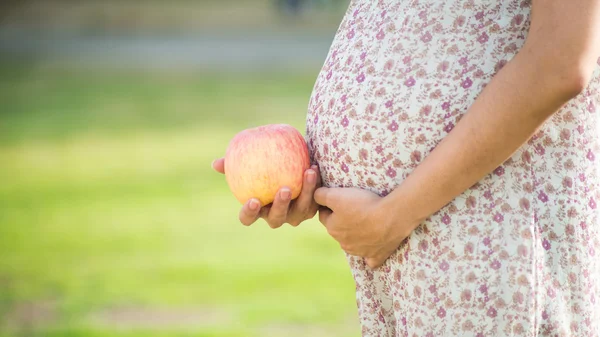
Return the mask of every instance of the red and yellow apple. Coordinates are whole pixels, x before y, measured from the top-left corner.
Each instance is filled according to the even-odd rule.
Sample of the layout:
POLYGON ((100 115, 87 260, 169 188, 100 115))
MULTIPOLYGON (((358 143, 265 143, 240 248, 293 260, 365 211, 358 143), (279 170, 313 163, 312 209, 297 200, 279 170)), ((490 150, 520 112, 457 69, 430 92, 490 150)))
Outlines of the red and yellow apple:
POLYGON ((227 148, 225 158, 225 177, 231 191, 238 201, 243 204, 252 198, 257 198, 263 206, 273 202, 279 189, 284 186, 290 188, 293 199, 297 198, 302 188, 304 172, 310 167, 310 162, 307 145, 301 133, 292 126, 284 124, 270 124, 241 131, 231 140, 227 148))

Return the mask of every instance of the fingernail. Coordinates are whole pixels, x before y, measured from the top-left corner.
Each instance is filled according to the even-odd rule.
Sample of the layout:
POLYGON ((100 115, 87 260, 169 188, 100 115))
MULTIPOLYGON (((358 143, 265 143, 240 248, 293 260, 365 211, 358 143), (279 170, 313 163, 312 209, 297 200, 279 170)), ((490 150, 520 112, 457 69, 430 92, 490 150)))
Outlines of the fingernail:
POLYGON ((280 195, 281 199, 285 201, 287 201, 291 199, 291 191, 289 189, 285 188, 281 190, 280 195))
POLYGON ((251 199, 249 203, 249 208, 254 211, 257 210, 260 206, 260 205, 259 201, 255 199, 251 199))
POLYGON ((312 165, 311 168, 312 170, 317 171, 318 170, 318 166, 316 165, 312 165))
POLYGON ((316 174, 314 170, 309 170, 307 173, 307 182, 311 184, 315 182, 316 180, 316 174))

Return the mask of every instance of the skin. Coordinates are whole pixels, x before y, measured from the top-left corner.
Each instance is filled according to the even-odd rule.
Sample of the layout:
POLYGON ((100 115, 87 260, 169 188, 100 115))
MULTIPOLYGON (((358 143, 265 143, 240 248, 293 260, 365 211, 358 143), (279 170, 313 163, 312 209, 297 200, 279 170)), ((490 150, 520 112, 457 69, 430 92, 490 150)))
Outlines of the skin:
POLYGON ((316 202, 330 209, 320 212, 320 220, 345 251, 353 255, 365 257, 368 265, 373 268, 380 266, 418 225, 499 166, 526 142, 545 121, 571 99, 583 91, 589 81, 600 55, 600 0, 533 0, 532 25, 525 46, 490 82, 457 125, 407 178, 388 196, 381 198, 369 192, 358 189, 319 188, 315 193, 316 202))
MULTIPOLYGON (((391 193, 383 198, 368 191, 354 188, 319 188, 320 177, 310 184, 307 178, 299 201, 291 203, 279 194, 272 206, 260 210, 252 209, 249 202, 240 210, 240 221, 248 226, 262 216, 274 229, 287 221, 296 224, 313 216, 320 204, 319 218, 329 233, 347 253, 365 258, 369 267, 377 268, 393 253, 418 225, 498 167, 526 142, 545 121, 586 87, 600 55, 600 0, 534 0, 532 4, 532 21, 527 40, 518 54, 493 78, 457 125, 406 179, 391 193)), ((212 164, 216 170, 223 173, 222 158, 212 164)), ((312 168, 316 175, 319 170, 312 168)))
MULTIPOLYGON (((290 200, 291 194, 291 190, 287 187, 283 186, 278 192, 274 202, 261 208, 258 199, 252 199, 243 205, 239 213, 239 221, 246 226, 250 226, 259 219, 263 218, 272 229, 278 228, 287 223, 295 227, 304 221, 314 217, 319 207, 316 203, 313 196, 316 189, 321 186, 321 180, 317 166, 313 165, 312 167, 305 171, 303 184, 301 194, 294 200, 290 200)), ((212 162, 213 169, 218 172, 224 174, 224 158, 220 158, 212 162)))

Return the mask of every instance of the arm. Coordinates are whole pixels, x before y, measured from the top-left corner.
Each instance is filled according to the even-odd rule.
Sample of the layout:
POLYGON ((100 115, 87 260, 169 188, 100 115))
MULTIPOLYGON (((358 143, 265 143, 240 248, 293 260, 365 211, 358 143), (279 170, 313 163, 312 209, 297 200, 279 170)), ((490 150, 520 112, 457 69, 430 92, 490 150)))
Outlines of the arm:
POLYGON ((600 0, 533 0, 532 22, 528 38, 520 52, 494 77, 457 125, 407 178, 391 193, 383 198, 366 191, 357 189, 334 189, 320 188, 314 193, 317 203, 326 207, 319 211, 320 220, 348 254, 366 257, 367 265, 374 267, 381 265, 417 226, 489 173, 507 159, 532 136, 536 130, 563 105, 582 91, 589 81, 600 52, 600 0))
POLYGON ((412 212, 412 216, 420 222, 434 213, 485 176, 507 159, 532 136, 538 127, 568 101, 582 91, 587 85, 600 52, 600 0, 558 0, 548 1, 534 0, 532 11, 532 25, 526 42, 521 50, 491 81, 454 129, 449 134, 397 189, 383 200, 388 209, 412 212))

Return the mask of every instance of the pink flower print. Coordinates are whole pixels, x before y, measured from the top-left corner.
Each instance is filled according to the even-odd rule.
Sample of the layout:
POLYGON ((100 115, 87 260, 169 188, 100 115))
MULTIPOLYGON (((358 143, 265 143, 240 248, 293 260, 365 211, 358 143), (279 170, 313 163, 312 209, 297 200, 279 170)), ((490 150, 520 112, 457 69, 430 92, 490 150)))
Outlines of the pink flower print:
POLYGON ((492 199, 492 195, 490 190, 486 190, 483 195, 484 197, 485 198, 489 200, 490 200, 492 199))
POLYGON ((462 83, 461 86, 465 89, 467 89, 471 87, 473 83, 471 79, 470 78, 466 78, 462 83))
POLYGON ((384 29, 379 29, 381 30, 377 33, 376 37, 378 40, 382 40, 385 36, 385 34, 383 30, 384 29))
POLYGON ((393 104, 393 101, 392 100, 388 100, 385 104, 385 107, 388 108, 392 108, 393 104))
POLYGON ((586 156, 587 159, 591 161, 594 161, 595 160, 595 156, 593 152, 590 150, 589 150, 586 156))
POLYGON ((542 312, 542 319, 547 320, 549 316, 545 310, 543 311, 542 312))
POLYGON ((332 76, 332 70, 330 70, 327 75, 326 78, 328 80, 330 80, 332 76))
POLYGON ((495 318, 497 316, 497 312, 495 308, 494 307, 490 307, 487 312, 487 315, 492 318, 495 318))
POLYGON ((438 317, 443 318, 446 316, 446 310, 442 307, 440 307, 437 313, 438 317))
POLYGON ((466 57, 461 57, 459 60, 459 64, 465 66, 467 64, 468 60, 468 58, 466 57))
POLYGON ((433 294, 435 294, 437 289, 435 285, 436 284, 432 284, 429 288, 429 291, 433 294))
POLYGON ((349 169, 347 165, 345 164, 347 163, 342 163, 341 168, 344 173, 348 173, 349 171, 349 169))
POLYGON ((524 20, 524 16, 521 14, 517 14, 513 19, 511 23, 514 25, 518 26, 522 24, 524 20))
POLYGON ((485 294, 487 293, 488 289, 486 284, 482 284, 479 288, 480 292, 481 292, 485 294))
POLYGON ((426 240, 421 240, 418 245, 419 249, 423 251, 427 251, 428 247, 428 241, 426 240))
POLYGON ((347 33, 347 38, 350 39, 352 39, 355 35, 355 31, 356 30, 352 29, 347 33))
POLYGON ((544 239, 542 243, 543 248, 546 250, 550 250, 551 246, 550 242, 546 239, 544 239))
POLYGON ((353 60, 354 60, 354 56, 352 55, 348 56, 348 57, 346 61, 346 65, 348 65, 352 64, 353 60))
POLYGON ((584 222, 580 222, 580 226, 582 230, 585 230, 587 228, 587 224, 584 222))
POLYGON ((430 32, 426 32, 426 33, 422 35, 421 40, 422 42, 427 43, 431 41, 432 40, 432 36, 430 32))
POLYGON ((444 102, 442 105, 442 109, 447 111, 450 107, 450 103, 448 102, 444 102))
POLYGON ((440 265, 441 266, 439 266, 442 271, 447 271, 449 269, 449 265, 447 261, 443 261, 440 265))
POLYGON ((391 59, 387 61, 386 62, 384 66, 384 70, 388 71, 392 70, 392 69, 394 65, 394 61, 395 60, 391 59))
POLYGON ((483 33, 478 37, 477 41, 483 44, 484 43, 486 43, 489 39, 489 37, 487 33, 485 32, 483 33))
POLYGON ((484 15, 483 11, 480 11, 476 13, 475 18, 478 20, 482 20, 484 16, 484 15))
POLYGON ((411 62, 411 57, 408 55, 403 58, 403 62, 406 66, 407 65, 411 62))
POLYGON ((503 222, 504 218, 502 214, 498 212, 494 217, 494 221, 498 223, 499 223, 503 222))
POLYGON ((595 106, 593 102, 590 102, 587 107, 587 111, 590 113, 594 113, 595 111, 595 106))
POLYGON ((498 176, 502 176, 503 175, 505 171, 503 166, 501 166, 497 167, 494 171, 494 174, 498 176))
POLYGON ((480 333, 477 333, 476 337, 485 337, 483 333, 479 332, 480 333))
POLYGON ((349 121, 347 117, 345 115, 341 122, 341 124, 343 127, 347 127, 349 125, 349 121))
POLYGON ((495 270, 496 270, 500 269, 501 265, 500 260, 499 262, 496 258, 491 264, 491 268, 495 270))
POLYGON ((415 85, 416 81, 415 82, 414 76, 413 78, 412 76, 408 78, 404 83, 407 87, 411 87, 415 85))
POLYGON ((444 215, 441 220, 444 224, 449 225, 451 221, 451 220, 450 216, 448 214, 444 214, 444 215))
POLYGON ((553 287, 548 287, 547 292, 548 296, 552 298, 556 297, 555 296, 555 291, 553 287))
POLYGON ((343 95, 342 95, 340 99, 342 103, 343 103, 345 104, 347 100, 347 95, 345 94, 343 95))
POLYGON ((360 83, 361 83, 365 80, 365 76, 364 73, 361 73, 357 78, 357 82, 360 83))
POLYGON ((392 122, 388 127, 389 130, 393 132, 397 131, 399 126, 398 125, 396 121, 392 121, 392 122))
POLYGON ((588 204, 590 208, 595 209, 596 209, 596 203, 594 199, 592 198, 591 197, 588 204))
POLYGON ((537 144, 535 147, 535 152, 538 154, 543 156, 545 154, 545 150, 542 144, 537 144))
POLYGON ((390 166, 386 172, 387 176, 389 176, 391 178, 395 178, 397 174, 396 170, 395 170, 391 167, 390 166))
POLYGON ((383 147, 381 145, 377 145, 375 149, 376 153, 381 154, 382 154, 383 150, 383 147))
POLYGON ((451 132, 455 125, 451 122, 444 127, 444 131, 448 133, 451 132))
POLYGON ((543 202, 546 203, 548 201, 548 197, 544 191, 540 191, 540 193, 538 195, 538 199, 543 202))
POLYGON ((483 240, 483 243, 484 245, 489 247, 491 242, 490 238, 489 237, 485 237, 483 240))
POLYGON ((530 203, 528 199, 524 198, 522 198, 519 203, 520 207, 525 210, 529 210, 530 207, 530 203))
POLYGON ((513 294, 513 301, 517 303, 522 304, 524 300, 524 297, 522 293, 521 292, 517 292, 513 294))
POLYGON ((566 188, 571 188, 573 185, 573 181, 571 177, 564 177, 562 185, 566 188))
POLYGON ((579 134, 583 134, 583 133, 585 130, 583 126, 581 125, 580 124, 577 128, 577 132, 578 130, 579 134))
POLYGON ((364 61, 366 57, 367 53, 366 55, 366 52, 362 52, 360 56, 361 61, 364 61))

